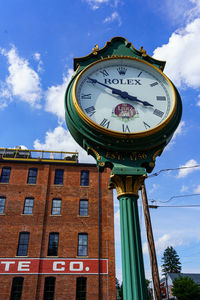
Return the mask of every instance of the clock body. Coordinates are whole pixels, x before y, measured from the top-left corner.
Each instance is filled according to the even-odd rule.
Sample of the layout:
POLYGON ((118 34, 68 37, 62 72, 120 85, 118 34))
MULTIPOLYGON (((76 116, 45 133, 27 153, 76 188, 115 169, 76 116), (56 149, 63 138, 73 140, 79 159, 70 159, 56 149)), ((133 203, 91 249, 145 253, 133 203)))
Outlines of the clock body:
POLYGON ((125 152, 136 151, 144 151, 158 147, 163 148, 170 140, 180 120, 182 109, 179 93, 171 82, 161 70, 154 65, 137 57, 123 56, 112 56, 99 59, 78 70, 73 77, 67 88, 65 101, 66 119, 67 125, 75 140, 83 147, 87 150, 89 144, 93 149, 100 149, 125 152))
POLYGON ((81 118, 93 129, 99 131, 99 134, 105 134, 111 137, 122 139, 126 138, 131 139, 141 138, 158 132, 169 123, 175 113, 177 102, 177 97, 175 89, 168 78, 159 70, 148 63, 135 58, 108 58, 94 63, 90 65, 79 74, 74 82, 72 94, 74 107, 81 118))

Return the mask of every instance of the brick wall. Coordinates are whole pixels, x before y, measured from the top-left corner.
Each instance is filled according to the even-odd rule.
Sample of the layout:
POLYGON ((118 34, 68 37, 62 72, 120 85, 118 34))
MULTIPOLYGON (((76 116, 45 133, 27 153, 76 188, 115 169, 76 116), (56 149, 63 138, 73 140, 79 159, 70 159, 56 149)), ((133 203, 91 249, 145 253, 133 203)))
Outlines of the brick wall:
MULTIPOLYGON (((98 196, 100 199, 100 254, 101 258, 108 258, 108 263, 109 275, 101 275, 99 280, 99 275, 83 275, 87 279, 87 300, 98 299, 99 281, 100 285, 101 295, 100 299, 112 299, 116 299, 115 292, 114 228, 113 211, 113 204, 112 191, 108 191, 108 184, 110 172, 106 171, 100 175, 100 191, 98 194, 98 172, 95 165, 83 164, 70 164, 25 163, 13 161, 6 162, 1 160, 0 165, 0 175, 2 167, 7 166, 11 167, 11 171, 9 183, 0 183, 0 196, 6 196, 6 201, 4 213, 0 215, 0 258, 16 258, 19 234, 22 231, 30 232, 28 252, 27 258, 47 258, 48 242, 50 232, 59 232, 58 258, 73 258, 77 259, 77 253, 78 233, 84 232, 88 234, 88 258, 98 258, 98 196), (26 197, 34 197, 34 205, 33 214, 29 215, 23 215, 24 201, 26 197), (52 201, 53 198, 62 198, 61 216, 51 215, 52 201), (88 216, 79 216, 79 200, 87 198, 89 202, 88 216), (38 168, 37 184, 27 184, 28 168, 38 168), (55 169, 64 169, 64 174, 63 185, 54 185, 54 181, 55 169), (90 173, 89 182, 89 186, 80 186, 80 174, 81 170, 88 170, 90 173)), ((27 300, 43 300, 44 278, 47 276, 52 276, 56 277, 55 291, 55 299, 75 299, 76 291, 76 278, 82 275, 29 275, 19 275, 24 277, 24 281, 22 299, 27 300)), ((12 278, 18 275, 0 275, 0 300, 6 300, 10 299, 10 294, 12 278)))

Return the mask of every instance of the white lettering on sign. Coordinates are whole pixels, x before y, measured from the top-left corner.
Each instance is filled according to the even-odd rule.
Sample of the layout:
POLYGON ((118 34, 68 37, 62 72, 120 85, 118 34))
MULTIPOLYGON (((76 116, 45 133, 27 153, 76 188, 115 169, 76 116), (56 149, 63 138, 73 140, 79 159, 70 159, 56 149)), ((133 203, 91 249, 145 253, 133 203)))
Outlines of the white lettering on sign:
POLYGON ((58 267, 58 265, 65 266, 65 262, 61 261, 55 261, 53 264, 53 271, 64 271, 65 269, 65 267, 58 267))
POLYGON ((71 262, 70 263, 69 270, 72 271, 82 271, 83 269, 83 262, 73 261, 71 262))
POLYGON ((30 267, 29 269, 30 266, 30 263, 32 262, 28 261, 19 261, 18 266, 18 271, 30 271, 30 267))
POLYGON ((15 261, 1 261, 1 264, 5 264, 5 271, 9 271, 10 266, 11 264, 15 264, 15 261))

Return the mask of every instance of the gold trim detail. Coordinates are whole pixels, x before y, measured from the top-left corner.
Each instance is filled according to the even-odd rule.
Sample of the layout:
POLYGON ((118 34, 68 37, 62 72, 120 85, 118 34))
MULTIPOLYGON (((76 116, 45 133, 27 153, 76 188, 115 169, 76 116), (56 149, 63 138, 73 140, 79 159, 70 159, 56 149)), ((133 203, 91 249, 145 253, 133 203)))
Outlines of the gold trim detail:
POLYGON ((95 155, 98 161, 102 158, 101 157, 97 151, 90 147, 88 147, 88 151, 92 151, 95 155))
POLYGON ((157 156, 161 154, 163 150, 164 149, 160 149, 156 151, 153 156, 153 161, 155 161, 157 156))
POLYGON ((113 174, 110 176, 109 189, 116 189, 117 193, 117 197, 128 195, 134 195, 138 197, 138 192, 141 188, 143 184, 145 179, 148 176, 144 175, 137 176, 131 175, 117 175, 113 174))
POLYGON ((93 51, 92 50, 93 55, 97 55, 99 50, 99 46, 96 44, 94 48, 92 49, 93 51))
POLYGON ((147 57, 146 49, 145 51, 143 48, 143 46, 140 47, 140 52, 142 53, 142 57, 147 57))
POLYGON ((176 110, 177 104, 177 97, 174 86, 173 86, 171 82, 165 74, 159 69, 153 65, 147 62, 140 59, 134 57, 124 56, 112 56, 94 62, 89 65, 80 72, 75 81, 72 90, 72 98, 74 106, 77 112, 81 118, 82 119, 90 126, 91 126, 95 129, 105 134, 119 138, 127 139, 138 138, 151 135, 154 134, 159 131, 167 125, 171 120, 176 110), (103 61, 112 60, 115 59, 128 59, 136 61, 149 66, 150 68, 154 69, 164 77, 169 85, 172 91, 173 98, 173 102, 171 110, 167 118, 164 120, 159 124, 152 129, 134 133, 130 133, 128 132, 124 133, 108 129, 103 127, 104 126, 99 125, 93 121, 84 113, 79 104, 76 95, 77 86, 80 79, 87 70, 97 64, 102 62, 103 61))
MULTIPOLYGON (((128 46, 128 44, 137 52, 141 52, 133 46, 132 42, 130 42, 125 38, 120 36, 116 36, 116 37, 111 38, 111 40, 106 42, 105 45, 106 46, 104 46, 100 49, 97 50, 99 51, 103 51, 101 50, 107 49, 105 48, 109 45, 108 44, 112 43, 112 40, 118 38, 123 38, 126 42, 128 46)), ((86 58, 90 56, 93 52, 93 51, 88 54, 82 57, 76 57, 75 60, 86 58)), ((152 58, 153 58, 153 59, 156 63, 156 60, 159 64, 161 63, 165 63, 163 64, 167 63, 165 61, 161 61, 156 59, 151 56, 147 55, 152 58)), ((96 45, 95 46, 96 48, 96 45)))

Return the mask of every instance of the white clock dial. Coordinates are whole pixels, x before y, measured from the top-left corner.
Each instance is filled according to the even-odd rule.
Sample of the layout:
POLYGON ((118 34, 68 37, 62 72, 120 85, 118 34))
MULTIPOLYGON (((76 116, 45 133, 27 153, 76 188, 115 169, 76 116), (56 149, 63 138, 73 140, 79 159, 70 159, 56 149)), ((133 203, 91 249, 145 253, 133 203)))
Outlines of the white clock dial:
POLYGON ((95 126, 119 133, 135 134, 143 132, 148 132, 155 128, 159 127, 168 120, 173 113, 175 102, 175 94, 173 86, 165 75, 155 67, 136 59, 122 58, 114 58, 100 61, 90 66, 80 73, 77 79, 75 86, 74 96, 76 104, 81 110, 89 121, 95 126))

